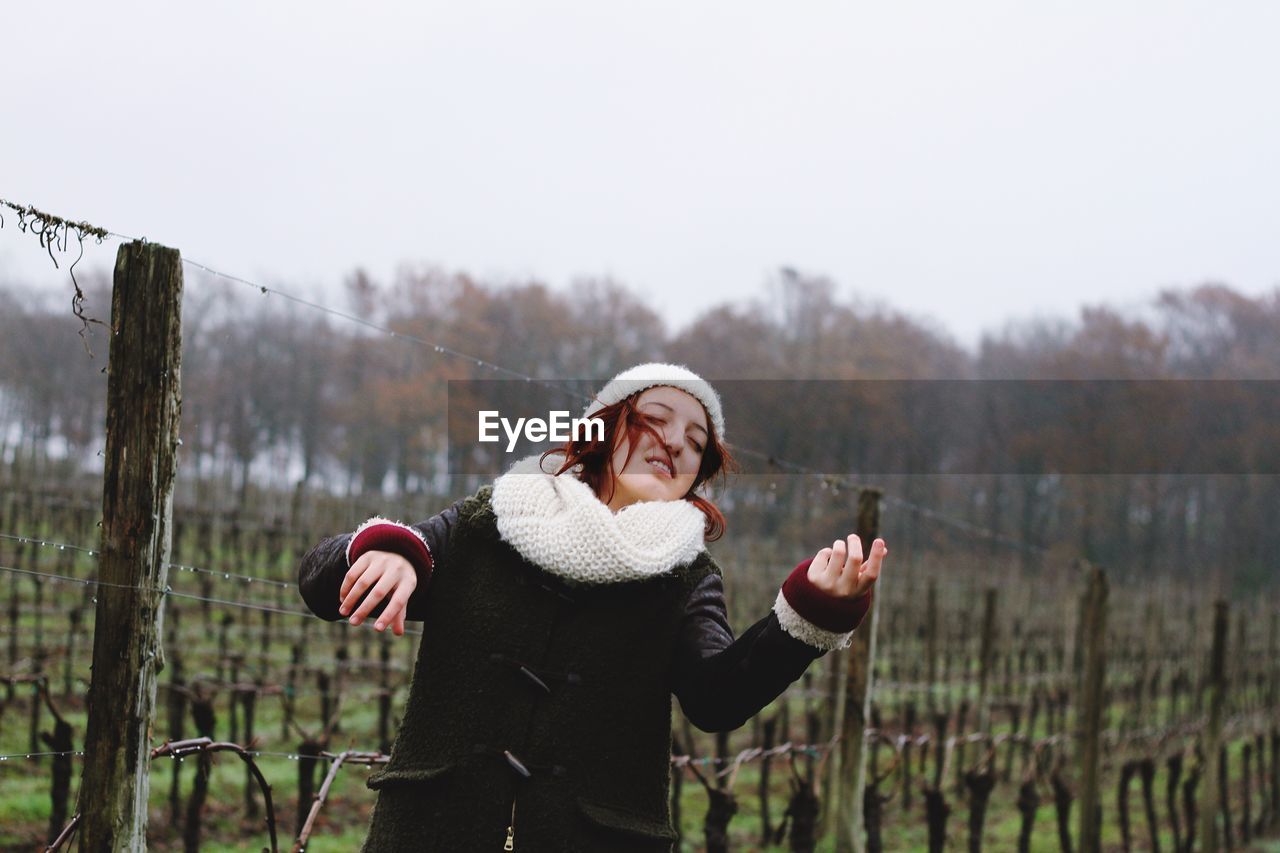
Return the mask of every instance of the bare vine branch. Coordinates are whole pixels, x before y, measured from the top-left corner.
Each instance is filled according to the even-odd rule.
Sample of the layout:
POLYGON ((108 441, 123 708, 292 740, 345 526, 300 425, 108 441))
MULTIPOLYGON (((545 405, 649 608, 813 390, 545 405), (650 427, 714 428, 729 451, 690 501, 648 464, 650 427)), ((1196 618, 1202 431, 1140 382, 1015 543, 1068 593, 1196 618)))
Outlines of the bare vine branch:
POLYGON ((270 836, 270 853, 278 853, 276 824, 270 786, 254 761, 252 755, 243 747, 237 744, 226 742, 214 742, 207 737, 168 742, 151 750, 151 758, 165 756, 180 758, 186 755, 201 752, 231 751, 236 754, 244 761, 262 789, 266 811, 266 819, 270 836))
MULTIPOLYGON (((0 207, 8 208, 17 214, 17 225, 20 232, 34 234, 48 254, 56 269, 60 268, 55 252, 66 253, 71 237, 75 238, 79 250, 77 257, 71 264, 68 270, 75 291, 72 301, 73 314, 83 323, 79 333, 86 351, 92 359, 93 355, 86 336, 91 322, 109 330, 111 326, 96 318, 86 316, 83 311, 85 296, 75 276, 74 269, 84 255, 84 241, 86 237, 93 238, 98 245, 111 234, 107 230, 83 221, 71 221, 40 210, 30 205, 24 207, 0 198, 0 207)), ((4 216, 0 212, 0 228, 5 226, 4 216)))

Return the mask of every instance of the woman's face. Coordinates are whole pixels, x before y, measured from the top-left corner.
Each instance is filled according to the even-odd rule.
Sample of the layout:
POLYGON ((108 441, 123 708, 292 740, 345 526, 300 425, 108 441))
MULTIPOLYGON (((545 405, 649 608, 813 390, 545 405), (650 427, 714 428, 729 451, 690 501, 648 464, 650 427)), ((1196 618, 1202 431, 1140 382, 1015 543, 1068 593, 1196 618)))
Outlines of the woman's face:
POLYGON ((614 475, 614 491, 608 506, 615 511, 638 501, 677 500, 686 496, 695 482, 709 438, 706 414, 702 404, 688 392, 669 386, 655 386, 644 391, 637 397, 636 406, 639 413, 663 440, 660 444, 647 434, 641 434, 639 446, 626 463, 630 445, 626 430, 619 430, 609 468, 614 475))

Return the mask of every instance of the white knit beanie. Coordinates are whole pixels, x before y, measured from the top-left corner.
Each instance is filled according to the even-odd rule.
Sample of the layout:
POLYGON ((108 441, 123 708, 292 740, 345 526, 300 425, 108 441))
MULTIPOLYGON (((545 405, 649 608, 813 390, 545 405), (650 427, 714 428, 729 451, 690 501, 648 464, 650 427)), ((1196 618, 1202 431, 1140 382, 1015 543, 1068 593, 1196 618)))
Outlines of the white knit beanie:
POLYGON ((685 366, 665 363, 647 363, 632 367, 618 374, 603 387, 585 411, 584 417, 588 417, 606 406, 616 403, 634 394, 654 386, 670 386, 688 392, 702 403, 714 427, 715 434, 720 440, 724 440, 725 426, 719 397, 710 384, 685 366))

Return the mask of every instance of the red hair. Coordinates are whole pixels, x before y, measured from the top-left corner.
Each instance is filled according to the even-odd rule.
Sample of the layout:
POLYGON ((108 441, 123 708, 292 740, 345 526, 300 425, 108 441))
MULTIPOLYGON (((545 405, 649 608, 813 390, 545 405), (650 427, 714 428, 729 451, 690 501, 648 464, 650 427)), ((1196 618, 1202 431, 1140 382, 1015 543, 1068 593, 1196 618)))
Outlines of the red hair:
MULTIPOLYGON (((638 410, 634 402, 639 392, 591 414, 604 422, 604 439, 569 440, 562 448, 549 450, 542 454, 543 459, 552 454, 563 453, 566 459, 555 473, 559 475, 581 464, 579 476, 606 503, 613 498, 615 483, 610 466, 614 448, 620 431, 624 431, 629 443, 625 466, 639 445, 641 435, 648 433, 662 446, 663 439, 638 410), (607 487, 609 492, 606 497, 603 493, 607 487)), ((718 475, 723 480, 726 473, 737 470, 737 464, 717 435, 712 424, 708 424, 708 439, 703 452, 698 473, 690 490, 683 499, 693 504, 706 516, 705 537, 710 542, 722 537, 726 527, 726 518, 712 501, 695 493, 699 486, 718 475)))

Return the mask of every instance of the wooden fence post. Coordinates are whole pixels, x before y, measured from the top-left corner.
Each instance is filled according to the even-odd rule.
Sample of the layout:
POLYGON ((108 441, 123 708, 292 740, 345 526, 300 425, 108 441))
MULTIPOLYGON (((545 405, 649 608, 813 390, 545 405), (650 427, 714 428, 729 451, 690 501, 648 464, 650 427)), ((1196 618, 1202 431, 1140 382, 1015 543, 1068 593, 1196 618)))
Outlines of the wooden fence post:
POLYGON ((938 586, 937 577, 929 579, 927 591, 925 624, 926 638, 925 642, 927 690, 927 711, 931 718, 937 711, 938 677, 938 604, 937 600, 938 586))
POLYGON ((1209 853, 1218 850, 1217 816, 1220 810, 1219 775, 1226 679, 1226 653, 1228 626, 1228 603, 1220 599, 1214 606, 1213 640, 1208 677, 1209 691, 1209 716, 1201 745, 1205 764, 1199 796, 1199 808, 1201 819, 1199 828, 1200 850, 1209 853))
POLYGON ((1106 646, 1108 585, 1103 569, 1095 567, 1089 574, 1081 636, 1084 644, 1084 668, 1081 685, 1081 699, 1080 732, 1081 736, 1079 818, 1079 848, 1082 853, 1098 853, 1100 849, 1101 812, 1100 803, 1100 758, 1101 724, 1106 668, 1106 646))
MULTIPOLYGON (((830 789, 827 794, 835 811, 835 848, 838 853, 861 853, 865 848, 863 809, 866 763, 864 732, 870 709, 871 682, 875 656, 875 638, 883 590, 878 588, 873 596, 872 608, 861 628, 854 634, 853 644, 848 653, 843 716, 840 729, 840 739, 835 748, 830 789)), ((880 491, 873 489, 863 489, 859 495, 856 532, 868 554, 872 543, 879 535, 880 491)))
POLYGON ((115 266, 108 373, 102 540, 84 766, 79 795, 80 851, 132 851, 146 848, 150 739, 158 673, 163 667, 161 631, 171 536, 172 495, 180 415, 181 315, 182 279, 181 259, 177 250, 138 241, 120 246, 115 266))
MULTIPOLYGON (((1273 609, 1270 615, 1268 639, 1268 670, 1267 704, 1270 709, 1276 709, 1280 695, 1280 631, 1280 611, 1273 609)), ((1271 747, 1270 774, 1269 828, 1280 826, 1280 744, 1277 740, 1277 731, 1273 723, 1271 747)))
POLYGON ((989 692, 990 688, 990 670, 994 654, 996 635, 996 619, 998 596, 998 587, 992 586, 985 589, 980 645, 978 709, 978 729, 983 734, 989 734, 990 722, 989 692))

